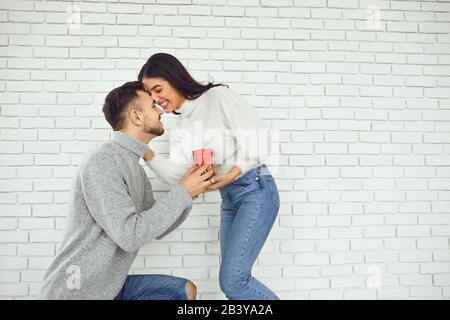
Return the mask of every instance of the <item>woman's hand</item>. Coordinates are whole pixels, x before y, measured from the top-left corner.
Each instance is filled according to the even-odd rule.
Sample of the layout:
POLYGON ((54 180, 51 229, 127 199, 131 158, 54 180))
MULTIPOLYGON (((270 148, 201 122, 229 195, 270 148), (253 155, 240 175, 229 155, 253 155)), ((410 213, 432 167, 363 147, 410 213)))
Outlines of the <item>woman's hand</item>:
POLYGON ((154 153, 150 148, 145 154, 143 158, 146 161, 148 161, 152 159, 154 155, 154 153))
POLYGON ((230 171, 224 174, 216 176, 213 176, 211 179, 212 184, 206 188, 206 192, 216 191, 218 189, 229 184, 230 183, 238 176, 239 176, 241 172, 240 168, 236 167, 233 167, 230 171))

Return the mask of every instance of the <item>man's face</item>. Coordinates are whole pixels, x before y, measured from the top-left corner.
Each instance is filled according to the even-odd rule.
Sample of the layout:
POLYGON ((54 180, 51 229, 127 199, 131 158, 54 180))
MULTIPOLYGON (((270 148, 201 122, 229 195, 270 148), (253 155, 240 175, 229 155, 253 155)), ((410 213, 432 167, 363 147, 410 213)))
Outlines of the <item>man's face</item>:
POLYGON ((137 93, 139 97, 139 101, 138 102, 141 108, 142 116, 143 114, 142 128, 145 133, 150 134, 157 136, 164 134, 164 129, 163 125, 161 121, 161 114, 159 110, 155 106, 154 101, 149 93, 142 91, 138 91, 137 93))

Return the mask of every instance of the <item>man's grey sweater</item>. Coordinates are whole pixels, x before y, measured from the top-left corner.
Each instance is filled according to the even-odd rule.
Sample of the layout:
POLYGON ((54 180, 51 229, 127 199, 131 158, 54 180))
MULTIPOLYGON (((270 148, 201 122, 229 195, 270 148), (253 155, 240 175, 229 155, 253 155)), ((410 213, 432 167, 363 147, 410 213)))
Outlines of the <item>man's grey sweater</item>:
POLYGON ((192 208, 192 198, 183 187, 177 185, 157 201, 153 197, 152 187, 145 172, 139 163, 139 159, 148 151, 148 146, 127 134, 119 131, 114 131, 112 141, 103 144, 87 156, 76 177, 70 208, 66 221, 64 236, 56 256, 45 275, 43 286, 39 295, 40 299, 113 299, 120 291, 140 247, 155 238, 160 239, 182 223, 192 208))

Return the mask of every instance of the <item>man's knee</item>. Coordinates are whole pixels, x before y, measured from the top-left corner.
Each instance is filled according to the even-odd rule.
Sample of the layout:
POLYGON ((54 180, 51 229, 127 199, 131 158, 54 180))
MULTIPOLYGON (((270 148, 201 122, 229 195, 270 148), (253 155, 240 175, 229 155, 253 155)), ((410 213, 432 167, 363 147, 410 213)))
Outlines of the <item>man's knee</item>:
POLYGON ((195 300, 197 295, 197 286, 196 288, 195 284, 188 280, 186 284, 186 291, 188 300, 195 300))

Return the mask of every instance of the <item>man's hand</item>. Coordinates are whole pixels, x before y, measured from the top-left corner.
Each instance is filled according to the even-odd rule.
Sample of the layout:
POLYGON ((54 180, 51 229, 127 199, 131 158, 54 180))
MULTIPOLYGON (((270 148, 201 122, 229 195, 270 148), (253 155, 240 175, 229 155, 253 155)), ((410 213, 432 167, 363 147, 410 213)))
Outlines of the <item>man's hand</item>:
POLYGON ((143 158, 146 161, 148 161, 152 159, 154 155, 154 153, 150 148, 145 154, 143 158))
POLYGON ((186 189, 186 190, 193 198, 206 191, 206 188, 212 184, 210 179, 215 173, 214 169, 207 170, 210 168, 210 165, 206 164, 200 167, 196 165, 192 166, 184 176, 180 180, 179 184, 186 189))

